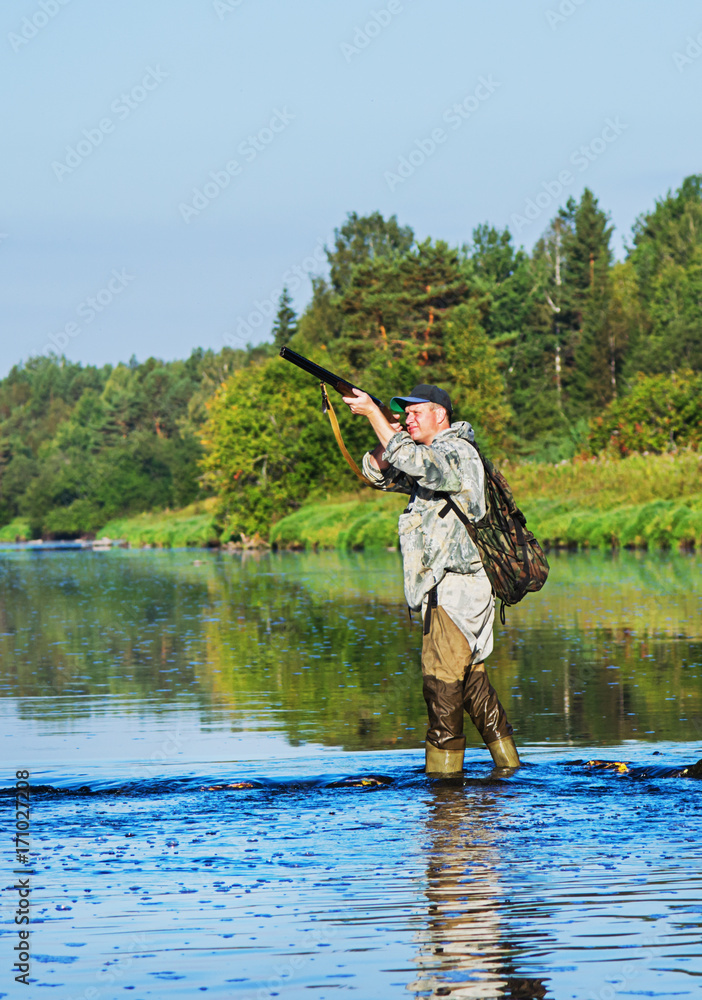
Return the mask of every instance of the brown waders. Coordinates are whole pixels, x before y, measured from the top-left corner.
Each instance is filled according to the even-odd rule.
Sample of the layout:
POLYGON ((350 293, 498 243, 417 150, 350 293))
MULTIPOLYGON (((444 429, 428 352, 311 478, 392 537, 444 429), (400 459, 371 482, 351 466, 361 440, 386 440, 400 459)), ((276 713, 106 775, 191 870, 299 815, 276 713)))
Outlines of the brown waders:
POLYGON ((435 589, 429 596, 424 622, 424 632, 422 649, 423 693, 427 705, 429 721, 426 739, 426 773, 456 774, 462 770, 465 739, 463 732, 463 716, 466 711, 479 731, 497 767, 518 767, 520 762, 512 736, 513 730, 495 691, 488 678, 484 662, 473 663, 473 654, 468 640, 443 608, 435 604, 435 589))

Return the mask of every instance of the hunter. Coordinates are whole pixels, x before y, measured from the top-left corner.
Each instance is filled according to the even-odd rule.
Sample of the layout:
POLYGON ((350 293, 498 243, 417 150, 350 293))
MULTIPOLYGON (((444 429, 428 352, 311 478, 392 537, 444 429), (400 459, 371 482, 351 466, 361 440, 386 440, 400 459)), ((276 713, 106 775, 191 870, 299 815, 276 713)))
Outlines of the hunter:
POLYGON ((378 439, 378 446, 363 457, 363 472, 374 488, 408 494, 411 499, 399 519, 399 535, 403 561, 405 597, 410 610, 423 612, 422 672, 428 722, 425 749, 426 772, 430 774, 456 774, 462 772, 465 744, 463 712, 469 713, 497 767, 517 767, 520 763, 511 726, 486 672, 485 660, 493 649, 494 595, 476 547, 458 517, 446 505, 447 494, 470 519, 479 520, 485 513, 483 464, 473 445, 474 433, 468 422, 452 422, 452 405, 448 392, 436 386, 420 384, 408 396, 392 398, 391 410, 406 417, 406 430, 398 423, 390 423, 369 395, 355 388, 353 397, 343 396, 351 411, 368 419, 378 439))

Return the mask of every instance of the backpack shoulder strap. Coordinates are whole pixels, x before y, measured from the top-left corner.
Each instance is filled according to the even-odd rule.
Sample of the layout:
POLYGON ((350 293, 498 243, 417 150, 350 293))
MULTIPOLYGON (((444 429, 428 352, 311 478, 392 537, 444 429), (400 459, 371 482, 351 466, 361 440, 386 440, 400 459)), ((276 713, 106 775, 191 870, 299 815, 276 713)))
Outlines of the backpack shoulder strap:
POLYGON ((475 540, 475 526, 473 521, 471 521, 449 494, 442 493, 436 495, 445 501, 445 506, 439 512, 439 517, 444 518, 452 511, 456 515, 466 528, 472 539, 475 540))

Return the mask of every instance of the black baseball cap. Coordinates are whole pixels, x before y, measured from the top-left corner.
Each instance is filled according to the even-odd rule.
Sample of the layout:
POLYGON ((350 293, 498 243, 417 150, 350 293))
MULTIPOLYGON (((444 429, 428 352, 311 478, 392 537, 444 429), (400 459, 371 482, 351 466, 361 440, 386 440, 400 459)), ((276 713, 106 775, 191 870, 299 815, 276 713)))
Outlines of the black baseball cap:
POLYGON ((390 402, 390 408, 397 413, 403 413, 407 405, 429 402, 436 403, 445 409, 450 419, 452 412, 452 404, 449 394, 444 390, 434 385, 420 384, 414 387, 410 394, 406 397, 393 397, 390 402))

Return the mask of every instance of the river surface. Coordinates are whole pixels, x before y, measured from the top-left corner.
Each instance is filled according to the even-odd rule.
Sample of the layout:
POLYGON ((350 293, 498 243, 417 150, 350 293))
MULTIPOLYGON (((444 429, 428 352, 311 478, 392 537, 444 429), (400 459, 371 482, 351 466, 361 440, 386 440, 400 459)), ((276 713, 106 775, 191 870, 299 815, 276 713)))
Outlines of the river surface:
POLYGON ((497 625, 491 677, 507 709, 525 765, 514 774, 493 772, 489 756, 467 719, 468 745, 463 781, 432 781, 423 775, 424 708, 419 660, 421 629, 407 620, 398 553, 237 555, 184 551, 29 552, 0 550, 0 730, 3 896, 0 918, 0 996, 70 1000, 215 996, 245 1000, 356 997, 362 1000, 408 997, 531 998, 695 997, 702 982, 702 778, 669 775, 702 758, 702 587, 699 557, 624 553, 555 555, 545 590, 507 612, 506 626, 497 625), (15 843, 16 787, 30 774, 30 848, 15 843), (29 943, 29 987, 14 980, 17 942, 29 943), (30 916, 30 939, 19 939, 15 913, 30 916), (630 769, 586 766, 592 760, 626 762, 630 769), (28 912, 18 890, 30 886, 28 912))

